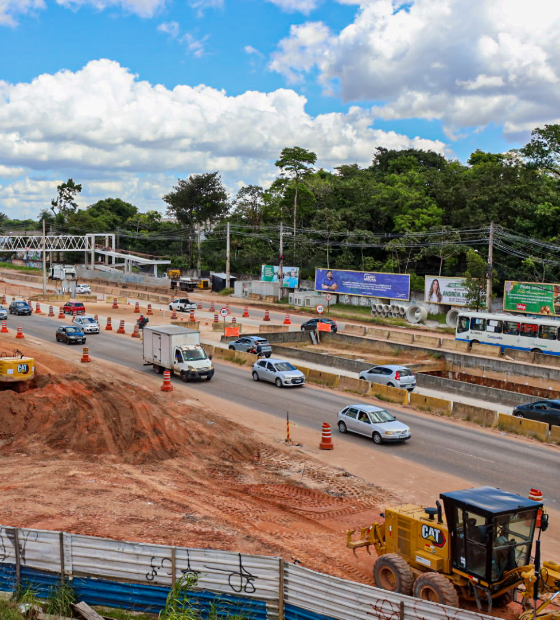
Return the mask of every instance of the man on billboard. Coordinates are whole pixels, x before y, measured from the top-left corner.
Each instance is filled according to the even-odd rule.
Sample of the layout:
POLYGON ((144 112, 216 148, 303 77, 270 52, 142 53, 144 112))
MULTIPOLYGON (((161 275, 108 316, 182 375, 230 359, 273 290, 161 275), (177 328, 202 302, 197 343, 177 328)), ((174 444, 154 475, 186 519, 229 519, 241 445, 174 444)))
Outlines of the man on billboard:
POLYGON ((324 279, 321 285, 322 290, 336 291, 338 289, 338 285, 334 279, 332 270, 328 270, 324 279))
POLYGON ((289 276, 287 272, 284 278, 284 287, 293 288, 297 288, 298 284, 298 278, 295 269, 291 269, 289 273, 289 276))

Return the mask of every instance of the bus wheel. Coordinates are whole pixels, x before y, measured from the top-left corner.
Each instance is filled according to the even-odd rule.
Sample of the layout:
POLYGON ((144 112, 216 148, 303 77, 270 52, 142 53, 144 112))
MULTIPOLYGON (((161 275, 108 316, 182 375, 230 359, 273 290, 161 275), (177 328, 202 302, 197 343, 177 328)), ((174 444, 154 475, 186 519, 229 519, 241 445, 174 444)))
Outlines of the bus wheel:
POLYGON ((540 349, 536 348, 535 348, 531 350, 531 352, 536 353, 542 354, 541 353, 543 352, 540 349))

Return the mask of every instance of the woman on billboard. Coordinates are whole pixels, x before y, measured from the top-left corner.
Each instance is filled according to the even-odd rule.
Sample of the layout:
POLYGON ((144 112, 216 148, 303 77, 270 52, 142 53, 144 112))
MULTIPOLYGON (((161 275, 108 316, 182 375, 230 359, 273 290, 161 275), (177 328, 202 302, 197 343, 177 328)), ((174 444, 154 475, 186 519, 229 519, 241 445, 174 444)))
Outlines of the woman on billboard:
POLYGON ((431 284, 426 301, 433 303, 442 303, 442 296, 438 279, 434 279, 431 284))

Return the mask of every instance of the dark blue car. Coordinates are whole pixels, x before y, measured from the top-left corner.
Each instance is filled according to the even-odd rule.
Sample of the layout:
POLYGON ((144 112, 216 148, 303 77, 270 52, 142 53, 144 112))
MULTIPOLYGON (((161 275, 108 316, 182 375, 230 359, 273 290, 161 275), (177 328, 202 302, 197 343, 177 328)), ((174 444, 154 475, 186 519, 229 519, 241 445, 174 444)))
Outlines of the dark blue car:
POLYGON ((32 309, 30 305, 25 301, 12 301, 9 306, 9 313, 19 315, 32 315, 32 309))
POLYGON ((543 400, 530 404, 520 405, 514 408, 513 413, 514 417, 524 418, 535 421, 547 423, 551 426, 560 426, 560 400, 543 400))

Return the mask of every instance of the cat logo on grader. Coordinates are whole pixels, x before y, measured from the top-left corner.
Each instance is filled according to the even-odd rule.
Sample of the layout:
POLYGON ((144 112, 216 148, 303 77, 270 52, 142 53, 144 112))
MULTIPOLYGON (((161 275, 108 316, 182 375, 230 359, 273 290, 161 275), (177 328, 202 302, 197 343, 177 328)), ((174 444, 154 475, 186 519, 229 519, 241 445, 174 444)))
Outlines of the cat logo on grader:
POLYGON ((433 543, 433 545, 439 548, 444 547, 447 541, 445 535, 442 531, 438 529, 424 524, 421 531, 423 539, 427 540, 433 543))

